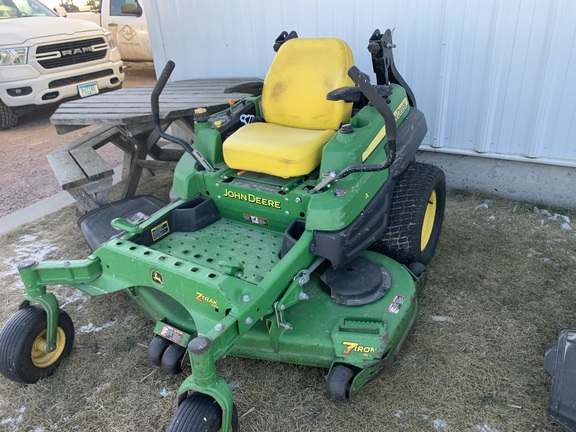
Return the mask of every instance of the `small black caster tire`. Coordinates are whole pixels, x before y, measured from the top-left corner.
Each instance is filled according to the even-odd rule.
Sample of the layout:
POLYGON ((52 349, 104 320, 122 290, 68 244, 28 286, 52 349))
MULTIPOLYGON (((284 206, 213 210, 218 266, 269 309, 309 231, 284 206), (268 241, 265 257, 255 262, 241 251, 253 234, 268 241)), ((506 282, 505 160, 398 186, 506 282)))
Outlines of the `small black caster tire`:
POLYGON ((170 374, 180 374, 183 370, 182 362, 186 352, 185 348, 179 345, 172 343, 167 347, 162 356, 161 362, 161 366, 164 371, 170 374))
POLYGON ((74 329, 72 321, 69 315, 61 309, 59 314, 56 347, 52 352, 45 352, 47 324, 47 316, 44 309, 33 307, 25 307, 13 315, 6 323, 0 332, 0 373, 12 381, 25 384, 32 384, 54 373, 63 360, 70 355, 74 340, 74 329))
POLYGON ((355 371, 344 365, 335 365, 328 374, 327 381, 327 392, 328 396, 331 400, 345 402, 350 400, 350 390, 354 376, 356 375, 355 371))
POLYGON ((157 366, 161 366, 162 357, 165 351, 171 343, 170 341, 160 336, 155 336, 153 340, 149 343, 147 353, 148 359, 153 365, 157 366))
POLYGON ((419 278, 426 272, 427 268, 424 264, 417 262, 416 262, 409 265, 409 269, 415 276, 419 278))
MULTIPOLYGON (((179 406, 168 427, 166 432, 217 432, 221 430, 222 416, 222 411, 220 406, 211 396, 200 393, 194 393, 186 398, 179 406)), ((236 432, 239 430, 238 421, 238 414, 235 406, 232 415, 232 423, 231 432, 236 432)))

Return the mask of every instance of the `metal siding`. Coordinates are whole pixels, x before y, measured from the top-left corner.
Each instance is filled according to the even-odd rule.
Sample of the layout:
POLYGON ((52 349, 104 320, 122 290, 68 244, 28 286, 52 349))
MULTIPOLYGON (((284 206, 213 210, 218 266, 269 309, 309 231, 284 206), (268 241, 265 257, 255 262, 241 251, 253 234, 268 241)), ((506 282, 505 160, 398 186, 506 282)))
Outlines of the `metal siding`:
POLYGON ((407 1, 295 0, 291 2, 276 0, 254 0, 201 2, 185 0, 144 0, 151 13, 148 17, 157 71, 161 70, 167 58, 173 59, 177 64, 173 79, 252 76, 264 77, 274 54, 271 46, 281 30, 296 30, 301 37, 333 36, 344 39, 351 46, 360 69, 372 75, 370 56, 366 49, 368 39, 374 29, 395 28, 396 64, 414 90, 419 106, 426 113, 429 129, 423 144, 431 150, 572 165, 576 166, 576 57, 576 3, 572 0, 488 0, 484 2, 455 0, 415 0, 407 1))

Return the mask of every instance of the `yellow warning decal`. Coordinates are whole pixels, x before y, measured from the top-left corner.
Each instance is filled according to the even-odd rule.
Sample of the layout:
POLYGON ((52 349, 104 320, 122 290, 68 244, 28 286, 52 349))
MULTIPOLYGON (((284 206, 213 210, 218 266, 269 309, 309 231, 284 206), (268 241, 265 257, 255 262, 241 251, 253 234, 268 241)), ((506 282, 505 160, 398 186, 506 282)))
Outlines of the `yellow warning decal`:
POLYGON ((167 221, 163 221, 163 222, 151 229, 151 234, 153 241, 155 241, 166 235, 170 232, 170 229, 167 221))

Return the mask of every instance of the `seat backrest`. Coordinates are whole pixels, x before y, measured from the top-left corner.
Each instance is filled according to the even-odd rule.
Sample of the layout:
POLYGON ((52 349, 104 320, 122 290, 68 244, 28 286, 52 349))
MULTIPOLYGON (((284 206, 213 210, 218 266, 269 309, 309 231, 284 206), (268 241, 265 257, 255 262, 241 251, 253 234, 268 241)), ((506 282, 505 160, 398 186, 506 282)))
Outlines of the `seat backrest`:
POLYGON ((328 101, 326 97, 327 93, 339 87, 355 85, 346 73, 355 62, 350 48, 343 40, 332 38, 295 38, 287 41, 280 47, 265 78, 262 95, 262 110, 266 122, 303 129, 324 130, 330 129, 337 130, 341 123, 350 121, 352 104, 341 101, 328 101))

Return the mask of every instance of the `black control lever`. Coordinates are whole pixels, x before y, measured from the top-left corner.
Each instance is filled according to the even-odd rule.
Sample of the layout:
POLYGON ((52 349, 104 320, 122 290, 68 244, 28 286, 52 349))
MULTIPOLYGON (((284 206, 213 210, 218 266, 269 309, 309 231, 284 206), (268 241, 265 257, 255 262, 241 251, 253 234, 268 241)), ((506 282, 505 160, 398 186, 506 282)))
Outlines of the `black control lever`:
POLYGON ((153 123, 156 131, 161 137, 166 139, 179 145, 188 153, 207 171, 214 171, 214 169, 206 159, 201 154, 185 141, 175 136, 169 134, 164 131, 161 126, 160 120, 159 97, 175 67, 175 63, 173 61, 169 60, 160 75, 151 95, 151 106, 153 118, 153 123))

